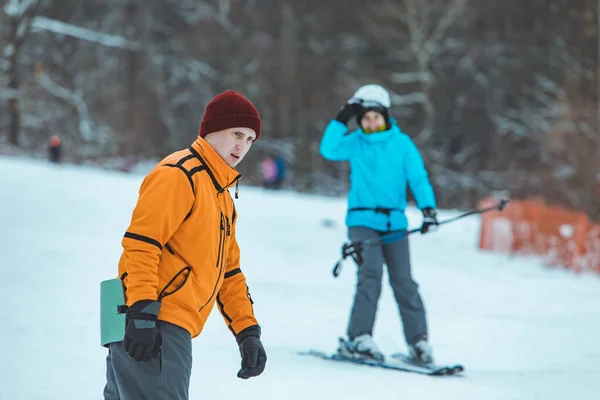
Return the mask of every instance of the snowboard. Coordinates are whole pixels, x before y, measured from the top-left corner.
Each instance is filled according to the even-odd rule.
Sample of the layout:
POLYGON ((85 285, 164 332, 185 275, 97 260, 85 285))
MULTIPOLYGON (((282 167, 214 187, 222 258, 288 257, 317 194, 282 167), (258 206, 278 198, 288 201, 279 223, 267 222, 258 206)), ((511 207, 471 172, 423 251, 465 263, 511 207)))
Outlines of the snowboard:
POLYGON ((421 364, 414 361, 403 353, 395 353, 391 355, 384 361, 380 361, 369 358, 357 357, 352 357, 342 354, 336 352, 332 353, 327 353, 319 350, 312 349, 297 353, 302 356, 310 356, 329 361, 349 363, 379 368, 408 372, 416 373, 433 376, 449 376, 459 374, 464 371, 464 366, 460 364, 445 364, 441 365, 433 364, 421 364))

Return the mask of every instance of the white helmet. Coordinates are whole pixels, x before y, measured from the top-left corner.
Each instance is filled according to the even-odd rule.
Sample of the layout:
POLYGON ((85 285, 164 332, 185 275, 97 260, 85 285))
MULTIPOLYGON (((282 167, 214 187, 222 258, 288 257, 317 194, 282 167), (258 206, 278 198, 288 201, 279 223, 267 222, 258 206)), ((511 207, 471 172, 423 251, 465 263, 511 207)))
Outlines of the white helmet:
POLYGON ((380 104, 388 110, 391 106, 391 100, 389 92, 380 85, 373 84, 369 84, 361 87, 356 91, 351 100, 354 99, 360 100, 364 103, 375 102, 380 104))

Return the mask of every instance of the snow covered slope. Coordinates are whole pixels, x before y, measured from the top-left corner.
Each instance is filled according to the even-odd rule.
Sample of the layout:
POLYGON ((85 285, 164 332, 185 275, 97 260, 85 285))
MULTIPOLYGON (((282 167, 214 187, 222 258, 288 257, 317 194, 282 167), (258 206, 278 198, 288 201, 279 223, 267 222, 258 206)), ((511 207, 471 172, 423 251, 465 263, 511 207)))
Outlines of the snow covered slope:
MULTIPOLYGON (((336 398, 347 400, 372 398, 391 399, 597 399, 600 392, 600 372, 596 368, 600 354, 600 277, 588 275, 577 276, 563 270, 549 270, 535 260, 477 252, 479 220, 475 217, 443 226, 438 232, 412 238, 413 269, 429 313, 431 340, 438 361, 461 362, 468 368, 463 378, 437 378, 322 361, 295 355, 298 351, 314 348, 334 351, 338 336, 344 334, 354 288, 354 264, 347 262, 340 278, 333 279, 330 272, 346 234, 343 224, 345 200, 241 187, 240 199, 235 201, 239 212, 238 237, 242 252, 242 267, 248 279, 268 356, 267 369, 262 376, 246 381, 238 380, 239 355, 236 343, 215 308, 203 334, 195 340, 190 399, 314 400, 336 398), (338 222, 335 227, 322 227, 325 217, 338 222)), ((115 277, 121 238, 128 225, 142 176, 54 165, 28 160, 0 158, 0 283, 1 400, 102 399, 106 350, 99 345, 99 281, 115 277)), ((385 352, 405 351, 398 313, 385 278, 374 338, 385 352)), ((421 223, 417 209, 407 210, 413 227, 421 223)), ((441 211, 440 219, 455 215, 454 211, 441 211)))

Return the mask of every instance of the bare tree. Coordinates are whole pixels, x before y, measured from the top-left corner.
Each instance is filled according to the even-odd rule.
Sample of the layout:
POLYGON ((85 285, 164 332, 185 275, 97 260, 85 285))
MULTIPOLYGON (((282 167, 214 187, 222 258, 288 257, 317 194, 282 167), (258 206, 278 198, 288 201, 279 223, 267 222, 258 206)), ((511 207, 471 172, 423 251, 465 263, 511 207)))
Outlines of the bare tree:
POLYGON ((40 86, 51 95, 71 106, 76 110, 79 120, 77 124, 80 136, 77 141, 80 143, 79 149, 83 157, 96 156, 110 150, 112 139, 115 134, 108 126, 96 123, 91 117, 88 104, 80 91, 71 89, 61 86, 55 82, 44 72, 41 63, 36 66, 36 78, 40 86))
POLYGON ((389 72, 389 76, 383 79, 401 90, 392 91, 392 103, 396 106, 421 105, 424 114, 419 131, 412 136, 417 145, 423 145, 431 140, 436 119, 435 104, 432 91, 436 83, 435 61, 445 53, 452 41, 445 41, 447 32, 461 15, 465 8, 468 0, 453 0, 446 2, 443 8, 438 0, 405 0, 401 2, 384 0, 375 8, 373 14, 366 14, 365 18, 368 29, 377 38, 394 43, 397 50, 391 56, 397 60, 398 68, 389 72))
POLYGON ((392 114, 422 150, 441 205, 469 207, 492 190, 506 189, 516 196, 539 194, 562 204, 592 210, 596 177, 600 168, 598 157, 598 35, 597 0, 528 0, 517 2, 450 0, 392 0, 329 2, 318 0, 168 0, 142 3, 132 0, 49 0, 43 1, 5 0, 1 18, 0 96, 2 100, 0 116, 12 142, 36 152, 50 132, 60 132, 68 154, 83 158, 112 157, 157 158, 192 141, 208 100, 225 89, 236 89, 250 98, 260 110, 265 135, 240 169, 247 183, 257 183, 255 163, 266 151, 285 156, 291 175, 287 184, 298 190, 342 194, 347 186, 348 165, 325 161, 317 152, 324 127, 359 85, 380 82, 392 92, 392 114))
POLYGON ((4 47, 2 57, 0 60, 0 70, 5 77, 0 83, 0 88, 2 88, 3 97, 7 98, 7 104, 9 119, 8 140, 10 144, 19 145, 19 135, 21 127, 20 96, 20 79, 18 62, 20 53, 31 30, 31 25, 40 4, 40 0, 9 0, 4 6, 1 17, 0 24, 8 27, 5 32, 4 47))

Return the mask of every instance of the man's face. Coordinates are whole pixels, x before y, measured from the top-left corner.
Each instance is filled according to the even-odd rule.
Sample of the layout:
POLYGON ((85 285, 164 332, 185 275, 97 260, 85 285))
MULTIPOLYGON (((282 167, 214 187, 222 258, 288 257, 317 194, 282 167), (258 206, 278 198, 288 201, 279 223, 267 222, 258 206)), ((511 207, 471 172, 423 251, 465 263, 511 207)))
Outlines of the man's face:
POLYGON ((227 164, 233 168, 242 160, 250 148, 253 142, 256 138, 256 134, 253 129, 245 127, 239 127, 237 128, 231 128, 211 133, 205 136, 205 139, 224 160, 227 164))
POLYGON ((361 120, 361 126, 366 133, 378 132, 384 130, 385 130, 386 124, 384 116, 381 113, 371 110, 364 114, 361 120))

